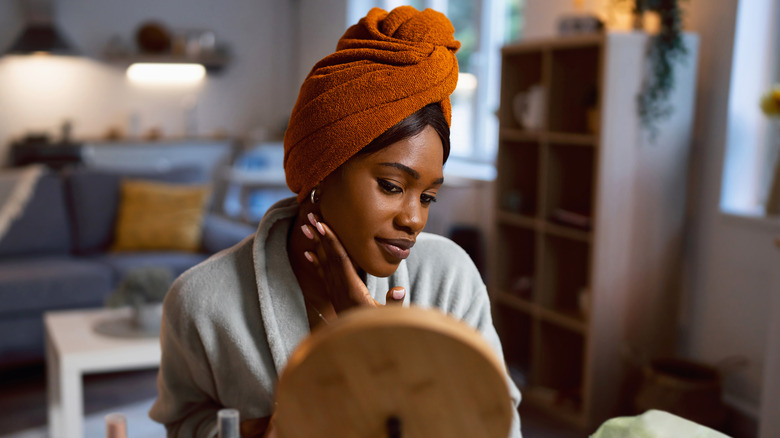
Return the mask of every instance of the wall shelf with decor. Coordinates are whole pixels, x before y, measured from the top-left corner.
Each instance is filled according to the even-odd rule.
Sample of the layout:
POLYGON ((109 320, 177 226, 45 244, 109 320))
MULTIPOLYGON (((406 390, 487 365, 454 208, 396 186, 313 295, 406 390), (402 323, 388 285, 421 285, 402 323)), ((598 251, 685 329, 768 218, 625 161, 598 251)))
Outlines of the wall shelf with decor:
MULTIPOLYGON (((135 31, 131 42, 121 35, 114 35, 108 42, 102 53, 102 57, 106 62, 124 67, 128 67, 134 64, 150 64, 154 65, 171 64, 194 64, 202 66, 208 73, 217 73, 227 66, 230 60, 230 47, 216 35, 214 31, 206 29, 184 28, 171 28, 166 24, 158 20, 147 20, 139 25, 135 31)), ((173 73, 155 68, 154 74, 161 75, 182 75, 182 68, 173 68, 179 72, 173 73)))
POLYGON ((139 53, 137 54, 109 55, 105 56, 105 61, 119 66, 125 68, 135 63, 175 64, 199 64, 204 66, 209 73, 217 73, 223 70, 229 63, 230 59, 228 55, 222 54, 213 54, 197 56, 192 56, 168 54, 151 54, 139 53))
MULTIPOLYGON (((495 237, 489 284, 496 324, 510 371, 522 390, 525 403, 533 403, 590 433, 604 420, 626 411, 621 394, 632 371, 623 353, 629 347, 638 347, 650 357, 672 351, 673 324, 658 324, 657 317, 675 315, 674 300, 668 299, 678 275, 683 218, 685 209, 684 186, 673 187, 660 181, 685 182, 692 120, 695 67, 679 69, 671 102, 676 110, 656 143, 651 145, 641 127, 635 103, 647 65, 645 55, 649 37, 643 33, 608 33, 597 35, 564 37, 516 43, 503 48, 496 191, 495 237)), ((688 34, 689 64, 696 60, 697 40, 688 34)))

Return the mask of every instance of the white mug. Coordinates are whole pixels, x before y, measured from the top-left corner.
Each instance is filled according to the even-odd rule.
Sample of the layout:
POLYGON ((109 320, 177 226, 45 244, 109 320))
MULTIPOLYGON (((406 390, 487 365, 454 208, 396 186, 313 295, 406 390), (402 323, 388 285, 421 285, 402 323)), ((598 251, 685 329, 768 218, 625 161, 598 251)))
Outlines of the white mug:
POLYGON ((522 128, 529 130, 538 130, 542 128, 544 120, 545 96, 544 87, 540 84, 531 85, 525 92, 518 93, 513 99, 513 107, 515 118, 522 128))

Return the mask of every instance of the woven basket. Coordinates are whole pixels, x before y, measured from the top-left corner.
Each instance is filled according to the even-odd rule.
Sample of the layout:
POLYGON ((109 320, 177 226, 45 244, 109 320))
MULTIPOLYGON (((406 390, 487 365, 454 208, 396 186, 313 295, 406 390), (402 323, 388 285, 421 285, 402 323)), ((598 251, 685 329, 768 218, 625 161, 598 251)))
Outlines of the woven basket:
POLYGON ((650 409, 662 410, 715 429, 719 428, 725 423, 726 413, 721 397, 722 385, 722 377, 719 370, 710 366, 686 360, 673 358, 655 359, 643 368, 644 375, 642 383, 634 401, 634 407, 637 412, 644 412, 650 409))

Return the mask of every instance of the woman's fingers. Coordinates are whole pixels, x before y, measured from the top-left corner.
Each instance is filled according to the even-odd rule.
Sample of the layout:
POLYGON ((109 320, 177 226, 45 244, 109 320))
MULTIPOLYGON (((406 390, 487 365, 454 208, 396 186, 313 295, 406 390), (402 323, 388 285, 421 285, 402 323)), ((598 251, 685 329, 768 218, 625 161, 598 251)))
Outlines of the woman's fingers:
POLYGON ((339 312, 357 305, 374 305, 378 304, 370 295, 345 249, 336 235, 327 225, 319 221, 313 213, 309 213, 307 217, 309 224, 302 225, 302 231, 306 237, 314 242, 314 250, 304 254, 308 260, 318 268, 318 273, 324 281, 327 292, 336 311, 339 312))
MULTIPOLYGON (((327 291, 337 312, 358 305, 380 305, 370 295, 363 282, 360 278, 347 252, 334 232, 325 224, 319 221, 313 213, 309 213, 307 217, 309 224, 302 225, 302 233, 316 244, 314 251, 306 251, 304 255, 317 269, 319 276, 324 280, 327 291)), ((386 304, 403 304, 406 292, 403 287, 398 286, 390 289, 386 295, 386 304)))
POLYGON ((318 253, 320 257, 320 264, 327 273, 326 282, 330 283, 329 291, 334 308, 339 312, 357 305, 375 305, 376 303, 370 295, 354 264, 343 246, 335 234, 327 225, 320 222, 319 225, 324 231, 318 253))
POLYGON ((395 305, 396 304, 401 304, 403 303, 406 292, 404 288, 400 286, 397 286, 392 288, 387 292, 386 297, 386 304, 390 305, 391 304, 395 305))
MULTIPOLYGON (((335 234, 326 224, 319 222, 313 214, 309 212, 308 217, 310 224, 302 225, 302 231, 304 235, 315 243, 315 251, 307 251, 303 254, 309 262, 316 267, 319 275, 325 282, 332 302, 337 311, 361 304, 368 304, 379 305, 369 294, 343 246, 335 234)), ((390 289, 386 295, 386 303, 393 305, 403 303, 406 293, 403 287, 398 286, 390 289)))
POLYGON ((314 214, 315 213, 309 213, 307 214, 307 218, 312 227, 314 227, 319 234, 320 235, 324 236, 326 234, 323 225, 319 220, 314 214))

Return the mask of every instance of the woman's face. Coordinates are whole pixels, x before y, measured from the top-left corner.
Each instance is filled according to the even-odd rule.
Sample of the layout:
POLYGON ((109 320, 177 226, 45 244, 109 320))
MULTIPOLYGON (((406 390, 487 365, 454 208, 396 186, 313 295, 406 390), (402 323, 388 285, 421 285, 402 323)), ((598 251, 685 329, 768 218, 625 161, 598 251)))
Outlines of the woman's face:
POLYGON ((321 185, 320 211, 324 222, 335 232, 356 267, 374 276, 385 277, 394 273, 401 261, 407 257, 416 238, 423 229, 427 221, 429 209, 443 181, 443 148, 441 140, 434 129, 429 126, 417 135, 392 144, 376 153, 354 157, 326 178, 321 185))

